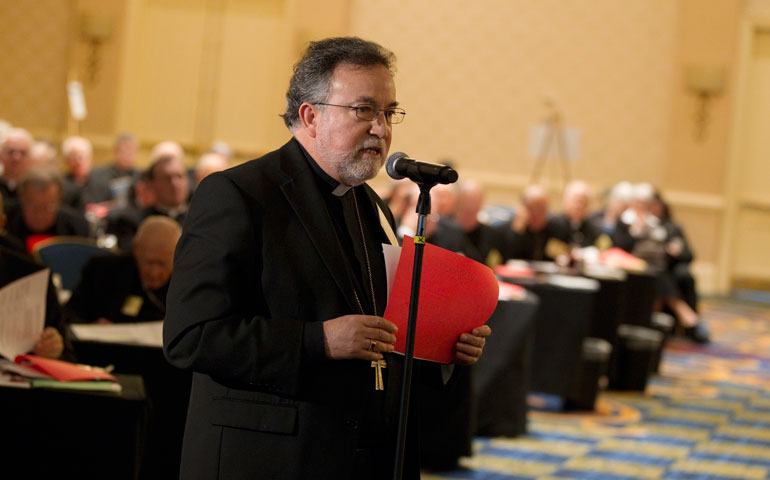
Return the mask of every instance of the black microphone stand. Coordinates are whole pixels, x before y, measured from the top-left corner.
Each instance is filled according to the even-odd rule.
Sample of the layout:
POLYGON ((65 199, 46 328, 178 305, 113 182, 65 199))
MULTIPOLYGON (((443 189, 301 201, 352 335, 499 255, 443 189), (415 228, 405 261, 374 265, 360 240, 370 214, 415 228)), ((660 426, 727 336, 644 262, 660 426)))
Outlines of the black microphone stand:
POLYGON ((415 336, 422 265, 425 243, 425 228, 427 216, 431 210, 430 189, 435 186, 436 182, 431 183, 418 183, 420 190, 416 211, 418 215, 418 222, 416 234, 414 238, 415 246, 411 289, 405 352, 405 356, 398 429, 394 475, 394 480, 401 480, 404 460, 404 454, 408 417, 408 411, 410 398, 415 336))

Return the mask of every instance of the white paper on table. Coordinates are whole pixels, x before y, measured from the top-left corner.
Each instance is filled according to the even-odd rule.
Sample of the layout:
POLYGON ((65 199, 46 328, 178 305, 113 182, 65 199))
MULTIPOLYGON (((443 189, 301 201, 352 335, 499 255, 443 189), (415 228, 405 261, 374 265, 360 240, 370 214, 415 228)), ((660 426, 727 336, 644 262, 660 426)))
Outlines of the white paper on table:
POLYGON ((69 326, 78 340, 94 341, 106 343, 114 343, 158 347, 162 347, 162 329, 163 321, 154 321, 150 322, 127 323, 107 324, 73 324, 69 326))
POLYGON ((47 298, 47 290, 49 282, 50 269, 44 269, 12 282, 0 289, 0 355, 10 360, 31 350, 39 339, 44 328, 47 298))
POLYGON ((386 270, 388 300, 390 297, 390 293, 395 277, 401 253, 401 246, 390 244, 382 244, 386 270))

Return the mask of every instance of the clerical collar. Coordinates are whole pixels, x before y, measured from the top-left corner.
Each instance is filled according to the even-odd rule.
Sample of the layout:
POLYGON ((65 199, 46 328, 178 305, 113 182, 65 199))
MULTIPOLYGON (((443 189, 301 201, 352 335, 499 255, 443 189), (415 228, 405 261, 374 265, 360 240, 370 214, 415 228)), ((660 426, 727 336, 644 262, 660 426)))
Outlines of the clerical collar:
POLYGON ((171 218, 175 218, 180 215, 185 214, 188 206, 184 204, 179 207, 173 208, 169 208, 156 204, 154 207, 156 210, 171 218))
POLYGON ((297 141, 308 163, 312 169, 330 188, 333 195, 340 197, 344 195, 352 188, 339 182, 327 174, 318 164, 301 144, 297 141))

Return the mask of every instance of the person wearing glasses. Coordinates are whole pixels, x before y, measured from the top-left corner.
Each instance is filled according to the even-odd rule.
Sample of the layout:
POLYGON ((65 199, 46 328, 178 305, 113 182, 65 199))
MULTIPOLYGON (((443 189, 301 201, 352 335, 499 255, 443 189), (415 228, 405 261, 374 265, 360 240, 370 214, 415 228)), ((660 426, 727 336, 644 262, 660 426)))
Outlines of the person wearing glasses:
POLYGON ((18 196, 17 188, 23 174, 30 167, 30 152, 33 142, 33 138, 27 130, 20 128, 10 128, 0 140, 0 181, 0 194, 5 202, 6 211, 14 205, 18 196))
POLYGON ((31 254, 35 243, 48 237, 57 236, 68 236, 91 237, 89 222, 76 210, 62 203, 62 196, 64 180, 56 170, 49 168, 30 168, 21 178, 18 188, 18 205, 9 211, 7 227, 8 232, 23 242, 31 254))
MULTIPOLYGON (((181 463, 181 479, 243 478, 322 479, 392 478, 403 364, 392 353, 397 335, 406 335, 382 316, 386 306, 387 292, 382 244, 395 242, 393 217, 385 204, 366 183, 383 167, 391 142, 393 125, 403 122, 406 113, 397 102, 393 77, 394 55, 379 45, 353 36, 311 42, 295 69, 286 96, 288 105, 282 118, 294 137, 279 149, 260 158, 204 178, 195 192, 176 252, 163 335, 165 356, 173 365, 194 371, 181 463)), ((485 326, 458 338, 455 364, 473 364, 480 357, 489 328, 485 326)), ((420 477, 414 431, 407 433, 404 478, 420 477)), ((442 384, 440 365, 418 365, 415 375, 442 384)))

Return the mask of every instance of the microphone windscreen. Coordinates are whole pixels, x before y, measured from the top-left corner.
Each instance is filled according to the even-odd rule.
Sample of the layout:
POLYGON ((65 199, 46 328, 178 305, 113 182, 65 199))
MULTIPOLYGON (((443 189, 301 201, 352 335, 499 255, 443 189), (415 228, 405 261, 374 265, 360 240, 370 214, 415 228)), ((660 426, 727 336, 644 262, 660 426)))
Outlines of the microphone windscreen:
POLYGON ((403 158, 408 158, 408 155, 402 152, 397 152, 392 154, 387 158, 386 163, 386 171, 389 176, 395 180, 399 180, 405 178, 405 176, 400 174, 396 171, 395 165, 397 161, 403 158))

